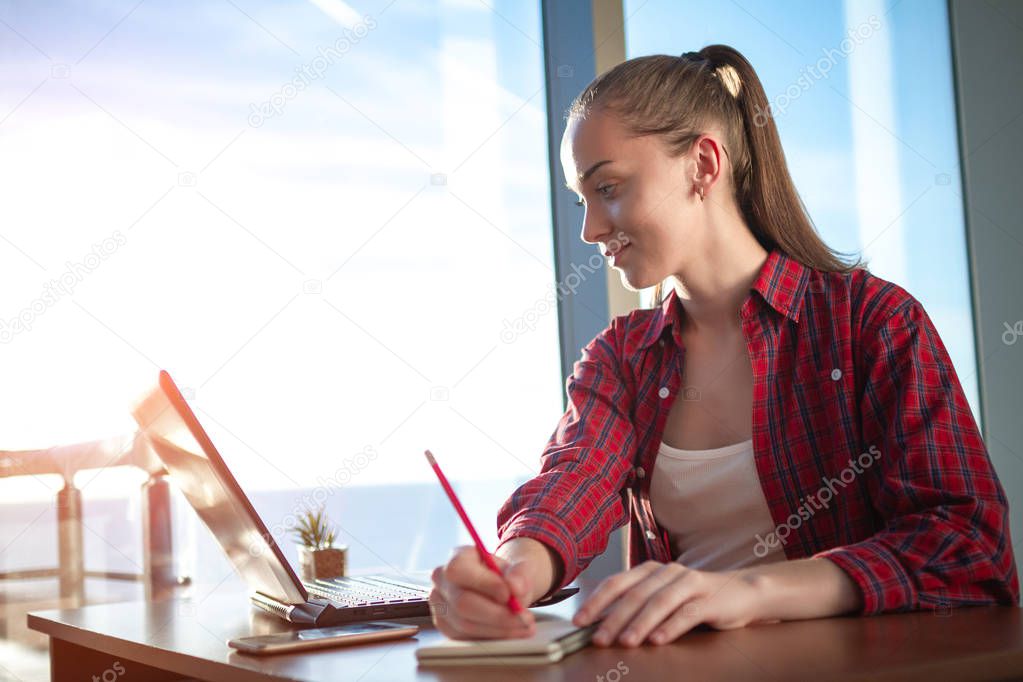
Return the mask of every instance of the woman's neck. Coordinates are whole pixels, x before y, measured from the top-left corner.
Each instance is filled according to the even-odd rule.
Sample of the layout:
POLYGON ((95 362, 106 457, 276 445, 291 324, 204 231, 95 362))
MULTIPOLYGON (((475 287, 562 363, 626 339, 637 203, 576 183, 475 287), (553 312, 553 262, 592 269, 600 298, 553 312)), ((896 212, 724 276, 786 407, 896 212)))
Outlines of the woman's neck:
POLYGON ((704 256, 689 263, 684 274, 676 274, 675 288, 685 310, 683 328, 690 333, 717 333, 742 328, 738 315, 769 254, 747 230, 749 240, 732 241, 730 247, 709 249, 704 256))

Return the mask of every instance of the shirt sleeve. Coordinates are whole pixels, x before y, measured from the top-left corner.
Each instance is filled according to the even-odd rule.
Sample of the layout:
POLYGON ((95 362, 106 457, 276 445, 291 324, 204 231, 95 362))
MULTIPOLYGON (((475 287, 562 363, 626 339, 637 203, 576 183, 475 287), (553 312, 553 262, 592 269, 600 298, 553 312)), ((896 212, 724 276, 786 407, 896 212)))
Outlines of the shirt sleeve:
POLYGON ((866 381, 860 403, 863 442, 879 450, 877 475, 866 479, 871 503, 882 525, 874 535, 854 544, 831 549, 814 555, 832 560, 854 580, 863 595, 862 614, 989 604, 1015 605, 1019 599, 1019 587, 1009 529, 1007 500, 948 354, 930 318, 915 298, 894 312, 872 337, 865 354, 866 381))
POLYGON ((545 543, 561 558, 564 571, 559 582, 548 594, 569 583, 606 549, 610 533, 628 519, 623 490, 638 445, 631 418, 632 397, 621 375, 617 352, 617 319, 582 349, 581 359, 574 363, 572 375, 566 379, 568 406, 542 452, 540 473, 516 489, 500 509, 497 517, 499 546, 514 537, 530 537, 545 543))

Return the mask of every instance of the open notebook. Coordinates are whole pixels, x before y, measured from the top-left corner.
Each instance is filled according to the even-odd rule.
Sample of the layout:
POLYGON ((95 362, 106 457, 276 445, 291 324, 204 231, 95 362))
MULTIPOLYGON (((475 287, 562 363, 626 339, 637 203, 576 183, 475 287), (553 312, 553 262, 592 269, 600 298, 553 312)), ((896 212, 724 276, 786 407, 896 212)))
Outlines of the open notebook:
POLYGON ((415 652, 420 665, 535 665, 555 662, 589 644, 599 622, 580 628, 567 619, 549 614, 535 614, 536 624, 536 634, 529 638, 474 640, 455 640, 447 639, 435 645, 421 646, 415 652))

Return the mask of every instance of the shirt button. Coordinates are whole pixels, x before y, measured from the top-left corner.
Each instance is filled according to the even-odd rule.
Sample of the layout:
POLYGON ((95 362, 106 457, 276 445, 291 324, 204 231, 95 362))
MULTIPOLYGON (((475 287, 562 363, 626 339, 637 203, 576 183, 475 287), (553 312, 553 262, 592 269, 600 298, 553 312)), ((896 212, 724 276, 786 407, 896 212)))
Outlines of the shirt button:
POLYGON ((664 339, 660 339, 658 343, 660 344, 658 345, 662 347, 666 344, 665 343, 664 339))
POLYGON ((645 470, 642 466, 635 468, 635 474, 637 478, 642 479, 645 477, 645 470))
POLYGON ((842 376, 842 371, 838 368, 836 368, 831 371, 831 378, 836 381, 840 379, 842 376))
POLYGON ((651 540, 653 540, 657 537, 655 533, 651 530, 647 530, 646 533, 646 537, 651 540))
POLYGON ((658 392, 658 394, 660 398, 664 399, 668 397, 670 393, 668 388, 666 387, 661 387, 658 392))

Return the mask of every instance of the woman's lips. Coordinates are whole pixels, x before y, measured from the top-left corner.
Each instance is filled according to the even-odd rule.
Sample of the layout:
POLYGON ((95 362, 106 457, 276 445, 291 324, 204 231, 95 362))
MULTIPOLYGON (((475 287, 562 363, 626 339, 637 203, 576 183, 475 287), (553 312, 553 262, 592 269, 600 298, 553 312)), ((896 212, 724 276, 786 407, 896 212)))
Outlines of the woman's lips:
POLYGON ((618 250, 613 253, 609 251, 605 251, 605 257, 609 258, 610 265, 614 266, 620 258, 622 253, 630 246, 627 244, 622 246, 618 250))

